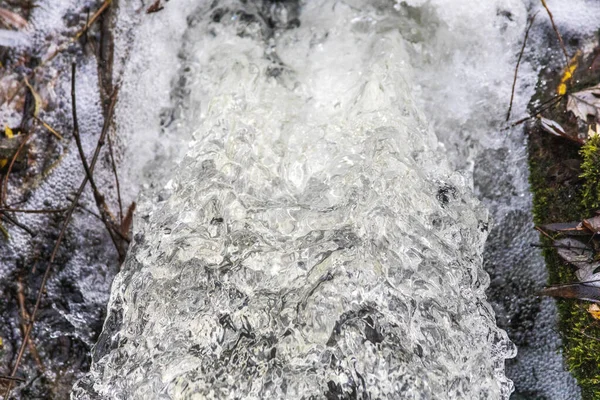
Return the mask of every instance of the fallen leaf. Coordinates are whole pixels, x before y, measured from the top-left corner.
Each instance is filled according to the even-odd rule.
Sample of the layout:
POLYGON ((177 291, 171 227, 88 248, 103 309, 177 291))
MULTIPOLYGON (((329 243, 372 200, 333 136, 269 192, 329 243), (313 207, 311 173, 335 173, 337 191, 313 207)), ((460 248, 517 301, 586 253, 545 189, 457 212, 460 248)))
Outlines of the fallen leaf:
POLYGON ((557 248, 557 252, 562 259, 567 262, 580 269, 583 269, 590 266, 593 261, 594 252, 592 248, 582 241, 571 238, 561 238, 563 239, 556 240, 553 245, 557 248))
POLYGON ((157 12, 162 10, 163 8, 164 10, 164 6, 161 5, 161 0, 156 0, 146 11, 147 14, 149 14, 157 12))
POLYGON ((587 229, 579 222, 569 222, 567 223, 554 223, 543 225, 540 227, 546 231, 569 234, 572 235, 588 235, 589 233, 587 229))
POLYGON ((562 298, 566 298, 583 300, 595 302, 600 302, 600 287, 579 283, 573 283, 571 284, 557 285, 548 287, 542 290, 541 294, 548 296, 562 298))
POLYGON ((576 117, 584 121, 587 121, 588 116, 594 117, 596 121, 600 122, 600 84, 572 94, 568 96, 567 110, 572 112, 576 117))
POLYGON ((541 126, 543 130, 558 137, 560 137, 582 144, 585 142, 577 137, 571 135, 567 133, 561 125, 557 122, 553 120, 540 116, 539 119, 541 123, 541 126))
POLYGON ((24 18, 17 14, 4 8, 0 8, 0 18, 5 24, 17 29, 21 29, 27 27, 27 22, 24 18))
POLYGON ((583 226, 588 229, 593 233, 600 233, 600 215, 587 219, 584 219, 582 222, 583 226))
POLYGON ((588 307, 588 311, 593 318, 596 319, 600 319, 600 306, 597 305, 599 304, 593 303, 588 307))
POLYGON ((547 118, 541 117, 540 119, 542 127, 547 132, 555 135, 561 137, 566 135, 565 131, 560 124, 553 120, 547 118))
POLYGON ((557 95, 561 96, 567 93, 567 83, 571 80, 576 69, 578 65, 578 59, 582 53, 578 50, 577 53, 572 57, 567 66, 563 72, 560 83, 557 88, 557 95))

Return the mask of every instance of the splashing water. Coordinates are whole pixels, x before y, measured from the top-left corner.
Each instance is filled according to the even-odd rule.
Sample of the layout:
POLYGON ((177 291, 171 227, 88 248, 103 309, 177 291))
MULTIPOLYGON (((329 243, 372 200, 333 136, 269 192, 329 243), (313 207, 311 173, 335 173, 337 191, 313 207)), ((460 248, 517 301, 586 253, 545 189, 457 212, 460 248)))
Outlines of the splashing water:
POLYGON ((472 195, 470 178, 456 173, 415 102, 414 52, 437 22, 431 6, 368 0, 289 2, 243 4, 233 0, 204 5, 182 0, 176 4, 169 3, 160 17, 165 25, 186 21, 185 27, 154 31, 153 41, 177 47, 181 68, 172 73, 171 112, 163 112, 163 135, 190 131, 194 138, 173 179, 156 196, 148 195, 137 218, 135 240, 123 270, 115 280, 104 331, 95 350, 92 372, 74 388, 73 398, 409 398, 413 399, 508 398, 513 385, 503 374, 505 358, 514 356, 514 347, 497 325, 484 293, 489 279, 481 268, 483 245, 487 230, 487 215, 472 195), (176 46, 169 35, 178 29, 181 38, 176 46))

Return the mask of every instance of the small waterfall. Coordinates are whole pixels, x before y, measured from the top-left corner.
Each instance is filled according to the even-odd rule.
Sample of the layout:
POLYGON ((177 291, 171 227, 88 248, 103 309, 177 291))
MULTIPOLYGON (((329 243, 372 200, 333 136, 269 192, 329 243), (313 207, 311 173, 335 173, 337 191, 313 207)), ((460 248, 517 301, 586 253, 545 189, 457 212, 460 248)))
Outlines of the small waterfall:
MULTIPOLYGON (((490 280, 481 267, 483 246, 488 230, 487 214, 472 194, 472 177, 455 172, 456 166, 470 163, 468 151, 450 157, 421 111, 435 103, 421 76, 435 77, 434 70, 418 71, 415 66, 437 56, 426 51, 439 21, 435 5, 397 3, 381 0, 251 2, 224 0, 212 3, 184 0, 168 3, 156 18, 143 23, 132 55, 154 42, 159 49, 171 47, 160 56, 176 55, 176 70, 132 61, 121 107, 120 122, 135 120, 124 129, 149 129, 165 139, 193 137, 176 171, 160 172, 167 182, 162 190, 146 194, 135 224, 135 239, 126 262, 113 285, 107 321, 95 351, 92 370, 74 389, 73 398, 139 399, 150 398, 328 398, 493 399, 508 398, 513 385, 504 375, 504 360, 516 354, 513 345, 498 327, 484 292, 490 280), (153 72, 162 69, 165 75, 155 82, 153 72), (129 115, 141 107, 141 117, 129 115)), ((459 104, 439 109, 448 113, 459 104)))

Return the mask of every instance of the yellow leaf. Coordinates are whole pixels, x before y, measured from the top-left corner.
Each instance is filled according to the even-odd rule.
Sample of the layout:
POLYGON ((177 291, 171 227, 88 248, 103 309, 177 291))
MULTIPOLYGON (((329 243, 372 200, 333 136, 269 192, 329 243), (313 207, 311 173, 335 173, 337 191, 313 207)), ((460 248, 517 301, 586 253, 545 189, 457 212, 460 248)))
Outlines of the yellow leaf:
POLYGON ((29 82, 26 76, 25 78, 25 83, 31 92, 34 98, 35 103, 34 112, 34 117, 37 117, 41 108, 42 103, 41 98, 38 93, 37 93, 29 82))
POLYGON ((566 94, 567 90, 567 84, 572 78, 574 73, 578 66, 578 60, 581 55, 581 51, 577 51, 577 53, 572 57, 567 66, 563 72, 560 83, 557 88, 557 94, 562 96, 562 95, 566 94))
POLYGON ((566 94, 567 88, 566 84, 562 83, 558 86, 557 90, 557 94, 560 96, 566 94))
POLYGON ((588 307, 588 311, 594 319, 600 319, 600 306, 597 305, 599 304, 593 303, 588 307))
MULTIPOLYGON (((4 129, 5 136, 9 139, 13 138, 14 136, 12 129, 7 126, 5 126, 5 131, 4 129)), ((7 159, 0 159, 0 169, 4 168, 7 165, 8 161, 7 159)))

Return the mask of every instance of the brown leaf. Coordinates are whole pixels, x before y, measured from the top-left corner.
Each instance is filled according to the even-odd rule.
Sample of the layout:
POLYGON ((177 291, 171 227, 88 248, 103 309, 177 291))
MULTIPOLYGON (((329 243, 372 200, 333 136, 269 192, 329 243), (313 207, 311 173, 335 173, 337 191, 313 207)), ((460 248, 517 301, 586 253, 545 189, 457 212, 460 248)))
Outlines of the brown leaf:
POLYGON ((582 222, 583 226, 588 229, 593 233, 600 233, 600 215, 587 219, 584 219, 582 222))
POLYGON ((27 22, 24 18, 17 14, 4 8, 0 8, 0 21, 4 22, 7 25, 16 29, 21 29, 27 27, 27 22))
POLYGON ((542 290, 541 294, 544 295, 553 297, 575 299, 590 301, 597 303, 600 303, 600 287, 581 283, 574 283, 570 284, 551 286, 542 290))
POLYGON ((600 84, 589 88, 572 94, 568 96, 567 110, 572 112, 577 117, 587 123, 588 116, 593 117, 595 120, 600 122, 600 84))
POLYGON ((164 6, 161 5, 161 0, 156 0, 146 11, 147 14, 149 14, 157 12, 162 10, 163 8, 164 10, 164 6))
POLYGON ((553 223, 540 226, 545 231, 555 232, 558 233, 562 233, 575 236, 580 235, 589 235, 590 232, 579 222, 570 222, 566 223, 553 223))

